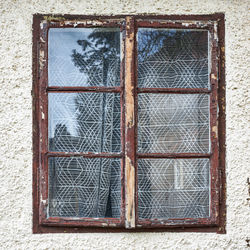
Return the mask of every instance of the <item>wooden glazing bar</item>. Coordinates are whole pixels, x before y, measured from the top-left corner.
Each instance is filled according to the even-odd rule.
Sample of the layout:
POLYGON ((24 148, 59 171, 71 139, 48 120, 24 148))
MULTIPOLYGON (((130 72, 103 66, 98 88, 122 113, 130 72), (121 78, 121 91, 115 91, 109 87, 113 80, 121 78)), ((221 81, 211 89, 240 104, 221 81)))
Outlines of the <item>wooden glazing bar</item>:
POLYGON ((134 21, 132 17, 126 17, 126 27, 125 50, 125 191, 125 228, 135 228, 135 119, 134 88, 134 64, 135 66, 134 57, 135 36, 134 31, 134 21))
POLYGON ((197 29, 197 30, 201 29, 205 29, 210 27, 211 23, 207 21, 201 21, 195 22, 174 20, 173 21, 167 20, 154 20, 152 21, 138 20, 137 25, 142 28, 156 28, 175 29, 197 29))
POLYGON ((38 78, 39 92, 38 96, 39 98, 39 117, 40 145, 40 149, 39 178, 39 223, 41 224, 42 220, 47 217, 48 199, 48 173, 47 160, 44 156, 48 149, 48 98, 46 90, 48 78, 48 32, 49 26, 47 22, 43 22, 45 23, 40 24, 39 31, 39 37, 40 35, 39 44, 39 80, 38 78))
POLYGON ((226 173, 225 169, 226 143, 225 145, 226 137, 226 101, 225 70, 225 26, 224 13, 218 22, 218 34, 219 42, 218 46, 219 52, 219 67, 218 72, 219 76, 218 89, 218 93, 219 115, 218 122, 219 144, 219 163, 218 168, 219 166, 220 180, 220 194, 219 219, 219 227, 217 233, 221 234, 226 233, 226 173))
MULTIPOLYGON (((88 15, 74 14, 76 15, 67 14, 61 15, 63 14, 39 14, 39 13, 34 15, 35 18, 40 20, 53 21, 61 23, 64 22, 71 22, 75 23, 81 21, 81 20, 86 23, 89 21, 94 21, 98 20, 108 22, 117 21, 121 21, 125 19, 127 17, 134 17, 136 21, 144 20, 148 20, 151 21, 156 19, 158 20, 167 21, 165 20, 172 21, 170 20, 177 21, 212 21, 216 21, 219 19, 223 19, 225 14, 221 13, 206 14, 198 15, 158 15, 154 14, 148 15, 143 14, 135 15, 115 15, 111 16, 105 15, 88 15)), ((89 25, 94 25, 97 23, 93 22, 95 23, 89 23, 89 25)))
POLYGON ((47 92, 121 92, 121 87, 87 87, 69 87, 53 86, 49 86, 51 87, 47 87, 47 92))
POLYGON ((224 14, 222 13, 213 13, 215 14, 195 15, 154 15, 137 15, 136 14, 135 19, 137 22, 142 20, 143 21, 147 20, 150 21, 156 20, 163 21, 179 21, 183 22, 188 21, 190 22, 191 21, 195 22, 200 21, 216 21, 219 19, 224 18, 224 14))
POLYGON ((138 153, 137 156, 139 158, 208 158, 212 155, 211 154, 195 153, 138 153))
POLYGON ((114 18, 110 19, 102 18, 90 18, 90 16, 88 17, 86 17, 86 19, 73 20, 69 20, 65 21, 63 17, 53 18, 55 19, 51 18, 48 20, 50 23, 50 28, 96 28, 100 27, 109 28, 119 28, 119 27, 122 23, 124 19, 122 18, 114 18))
POLYGON ((50 226, 60 226, 83 227, 120 227, 122 226, 121 221, 121 219, 117 218, 94 218, 78 217, 80 218, 72 217, 51 217, 44 219, 42 222, 43 225, 50 226))
POLYGON ((211 90, 203 88, 138 88, 137 91, 139 93, 164 93, 169 94, 175 93, 182 94, 189 94, 206 93, 211 93, 211 90))
POLYGON ((121 150, 122 154, 121 167, 121 214, 120 212, 121 218, 121 222, 124 229, 125 223, 125 173, 125 162, 124 157, 125 153, 125 100, 124 96, 125 72, 125 40, 126 34, 125 32, 126 28, 126 24, 124 19, 123 23, 120 28, 121 34, 121 53, 120 74, 120 87, 121 85, 120 100, 121 120, 121 150))
POLYGON ((154 228, 167 227, 165 226, 171 227, 175 227, 179 225, 181 225, 187 227, 207 226, 207 225, 211 226, 215 226, 215 225, 211 219, 212 218, 186 218, 174 219, 170 218, 172 219, 139 219, 138 221, 138 225, 143 225, 143 227, 148 228, 146 227, 152 228, 156 227, 154 228))
POLYGON ((97 158, 120 158, 124 155, 122 154, 104 153, 83 153, 65 152, 48 152, 46 155, 49 157, 80 157, 97 158))
POLYGON ((139 216, 138 213, 139 202, 138 201, 138 158, 137 154, 138 150, 138 106, 139 108, 138 101, 138 68, 138 43, 138 28, 136 18, 135 19, 135 44, 134 48, 135 62, 135 83, 134 85, 136 90, 135 93, 135 153, 136 151, 135 160, 135 218, 136 228, 137 228, 139 216))
POLYGON ((218 24, 216 21, 212 30, 210 30, 210 44, 209 42, 210 49, 211 63, 210 67, 211 67, 210 81, 212 92, 210 96, 210 130, 211 150, 212 154, 211 158, 210 173, 211 178, 210 193, 210 215, 214 223, 219 224, 219 168, 218 170, 219 162, 219 152, 218 143, 219 145, 218 136, 218 82, 219 78, 218 71, 218 24))
MULTIPOLYGON (((61 227, 59 223, 56 223, 52 224, 40 225, 36 232, 35 233, 43 234, 52 233, 64 233, 62 234, 69 233, 128 233, 127 229, 121 226, 122 227, 106 227, 104 223, 98 227, 88 226, 87 227, 76 225, 78 226, 71 226, 71 224, 69 224, 62 226, 61 227)), ((196 226, 190 226, 186 225, 184 226, 178 225, 174 225, 176 226, 160 227, 142 227, 142 226, 132 229, 129 230, 129 232, 139 233, 143 233, 147 232, 151 233, 162 232, 170 232, 175 233, 180 232, 184 233, 191 232, 197 232, 202 233, 200 232, 209 233, 216 232, 217 228, 216 227, 212 227, 208 225, 204 226, 200 225, 196 226)))

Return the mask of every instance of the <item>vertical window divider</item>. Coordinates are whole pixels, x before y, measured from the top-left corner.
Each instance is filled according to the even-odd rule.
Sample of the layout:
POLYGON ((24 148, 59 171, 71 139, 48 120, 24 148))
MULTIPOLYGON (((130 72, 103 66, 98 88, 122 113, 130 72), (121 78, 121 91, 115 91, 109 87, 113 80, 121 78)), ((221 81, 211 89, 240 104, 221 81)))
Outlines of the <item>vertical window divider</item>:
POLYGON ((129 15, 126 19, 126 27, 125 50, 125 191, 125 228, 135 228, 135 102, 134 98, 135 88, 134 86, 135 76, 134 72, 135 68, 134 50, 135 46, 134 18, 129 15))

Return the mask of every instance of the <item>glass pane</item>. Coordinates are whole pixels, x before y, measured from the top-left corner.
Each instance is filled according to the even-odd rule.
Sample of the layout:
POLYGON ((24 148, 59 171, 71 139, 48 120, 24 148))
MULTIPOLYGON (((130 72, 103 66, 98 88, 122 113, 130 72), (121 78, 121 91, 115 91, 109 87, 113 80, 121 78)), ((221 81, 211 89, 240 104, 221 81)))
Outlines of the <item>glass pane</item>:
POLYGON ((160 218, 164 219, 175 218, 200 218, 209 217, 209 185, 210 181, 209 168, 209 159, 138 159, 138 208, 139 218, 160 218))
POLYGON ((105 217, 120 218, 121 186, 120 159, 102 158, 65 157, 49 158, 49 216, 70 217, 105 217))
POLYGON ((49 86, 116 86, 120 85, 120 30, 116 28, 49 28, 48 69, 48 82, 49 86))
POLYGON ((210 151, 209 120, 209 94, 139 94, 138 99, 138 151, 144 153, 207 153, 210 151))
POLYGON ((208 32, 204 31, 165 29, 140 28, 138 31, 138 86, 148 88, 209 88, 208 49, 208 32))
POLYGON ((66 152, 93 152, 97 153, 104 152, 120 152, 121 148, 120 121, 120 93, 97 93, 89 92, 81 93, 77 93, 49 93, 48 97, 49 99, 49 151, 66 152))

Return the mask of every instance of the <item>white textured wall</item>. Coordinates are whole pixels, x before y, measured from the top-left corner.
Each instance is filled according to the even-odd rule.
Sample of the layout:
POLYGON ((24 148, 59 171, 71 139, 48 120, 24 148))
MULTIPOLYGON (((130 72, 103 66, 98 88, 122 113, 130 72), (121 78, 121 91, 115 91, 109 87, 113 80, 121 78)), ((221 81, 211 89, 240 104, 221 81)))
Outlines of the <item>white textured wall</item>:
POLYGON ((248 0, 227 0, 223 1, 209 0, 114 0, 8 0, 0 0, 0 7, 0 126, 0 249, 146 249, 246 249, 246 238, 250 236, 250 207, 246 200, 248 196, 246 178, 250 177, 249 132, 250 113, 249 106, 249 46, 249 27, 248 0), (32 75, 32 14, 37 13, 98 14, 127 14, 146 13, 169 14, 207 14, 217 12, 226 12, 226 59, 227 123, 227 234, 223 235, 212 233, 128 233, 106 234, 56 234, 32 235, 32 101, 31 97, 32 75))

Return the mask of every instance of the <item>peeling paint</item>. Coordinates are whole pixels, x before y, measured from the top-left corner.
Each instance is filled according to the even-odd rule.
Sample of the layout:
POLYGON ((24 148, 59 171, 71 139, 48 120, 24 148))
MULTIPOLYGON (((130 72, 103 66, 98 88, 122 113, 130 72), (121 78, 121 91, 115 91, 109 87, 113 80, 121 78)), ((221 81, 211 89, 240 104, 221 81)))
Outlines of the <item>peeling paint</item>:
POLYGON ((134 205, 135 207, 134 200, 134 194, 135 196, 134 190, 135 170, 130 158, 127 155, 125 158, 126 180, 127 186, 126 193, 126 228, 134 228, 135 226, 135 222, 134 205))
POLYGON ((217 22, 214 22, 214 38, 216 41, 217 43, 218 41, 218 26, 217 22))
POLYGON ((47 200, 45 198, 44 200, 41 194, 40 197, 40 202, 44 205, 48 204, 47 203, 47 200))
POLYGON ((44 39, 41 37, 40 36, 40 41, 43 43, 45 43, 44 39))
POLYGON ((86 26, 91 25, 91 27, 96 26, 102 26, 106 24, 107 25, 109 25, 112 20, 112 23, 121 24, 123 20, 124 19, 116 19, 108 20, 110 19, 104 20, 90 20, 86 19, 82 20, 81 19, 73 20, 59 20, 61 19, 56 20, 52 18, 50 22, 51 25, 58 26, 71 26, 76 27, 80 25, 82 26, 86 26))
POLYGON ((44 23, 42 21, 40 24, 40 29, 42 30, 44 26, 44 23))
POLYGON ((44 56, 44 51, 42 50, 40 50, 39 63, 40 72, 43 68, 45 63, 45 61, 46 61, 44 57, 45 55, 44 56))
POLYGON ((218 130, 217 126, 213 126, 212 128, 212 132, 215 134, 215 138, 219 137, 218 136, 218 130))
POLYGON ((125 43, 126 43, 125 50, 125 112, 125 138, 126 143, 125 148, 125 197, 125 228, 135 228, 135 179, 134 154, 133 150, 134 146, 134 112, 135 105, 134 104, 134 95, 133 97, 134 90, 133 83, 133 71, 134 63, 133 59, 134 37, 134 33, 132 21, 131 17, 126 17, 126 26, 127 24, 125 43))
POLYGON ((211 74, 211 78, 217 80, 217 76, 215 74, 211 74))

